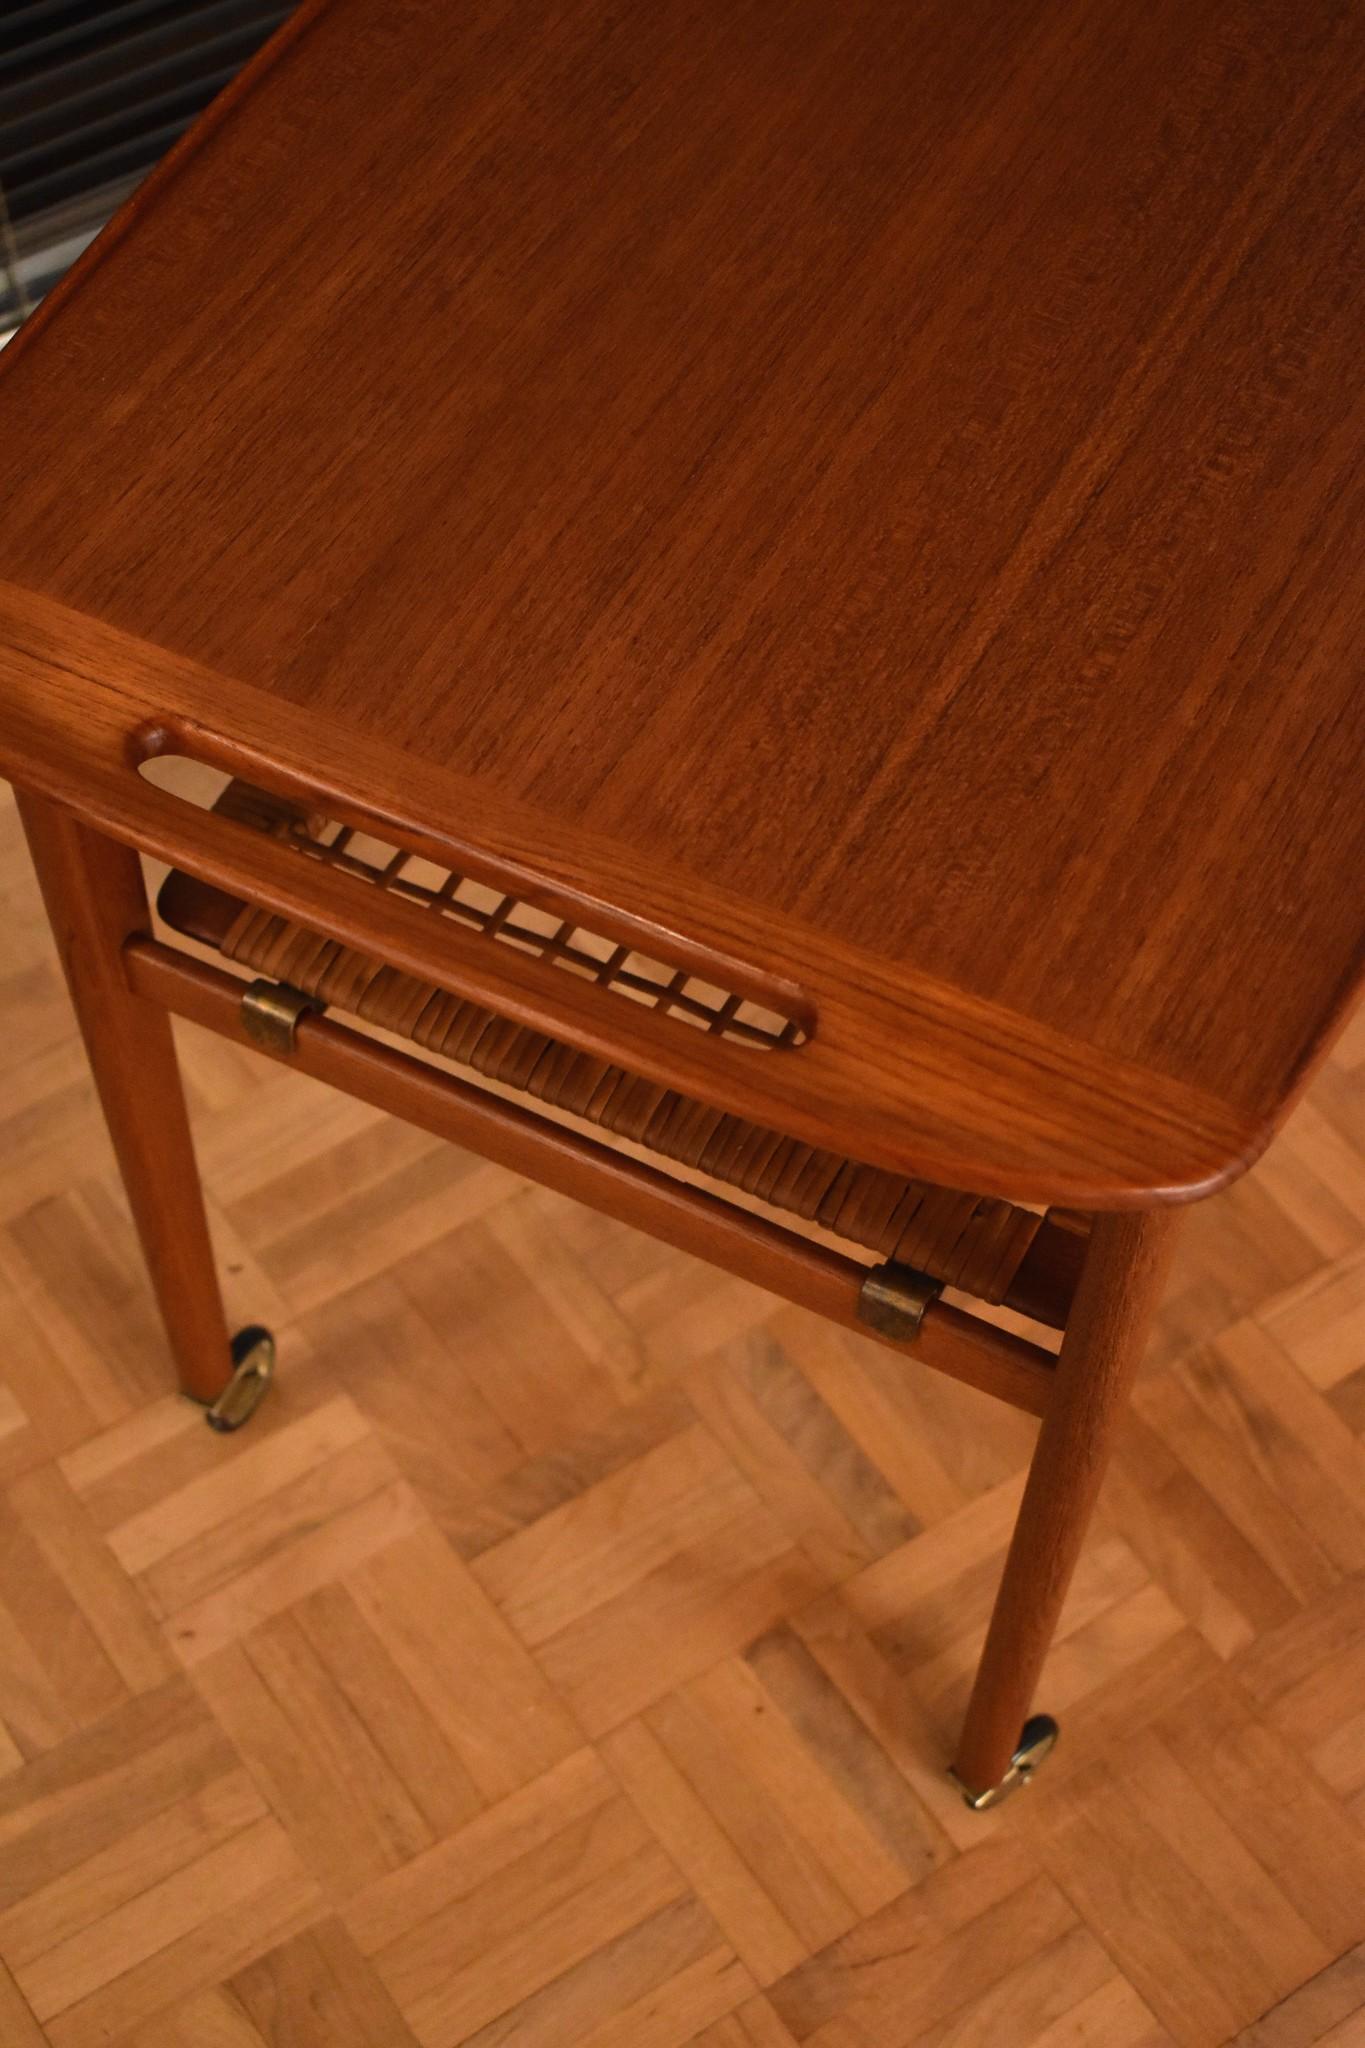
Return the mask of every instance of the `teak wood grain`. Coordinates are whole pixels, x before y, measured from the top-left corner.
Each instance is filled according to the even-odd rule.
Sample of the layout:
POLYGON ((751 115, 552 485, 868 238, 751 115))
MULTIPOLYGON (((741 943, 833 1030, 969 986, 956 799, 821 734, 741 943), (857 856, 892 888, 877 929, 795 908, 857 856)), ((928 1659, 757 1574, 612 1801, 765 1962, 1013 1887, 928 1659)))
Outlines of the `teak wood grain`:
MULTIPOLYGON (((155 808, 128 765, 134 733, 156 723, 252 747, 283 785, 326 788, 527 867, 548 896, 585 898, 804 991, 817 1017, 811 1046, 767 1062, 656 1042, 653 1069, 750 1114, 776 1092, 792 1129, 870 1158, 1021 1198, 1116 1206, 1207 1191, 1254 1156, 1342 1013, 1361 966, 1365 716, 1359 677, 1363 15, 1328 0, 930 8, 661 4, 380 8, 334 0, 302 12, 5 355, 0 420, 12 490, 0 510, 2 764, 120 831, 225 876, 228 852, 155 808)), ((578 1042, 628 1043, 633 1026, 548 992, 555 1027, 578 1042)))
POLYGON ((743 970, 726 964, 737 948, 761 962, 773 946, 773 922, 756 907, 651 868, 647 880, 627 849, 520 809, 492 808, 475 777, 453 790, 418 757, 321 733, 308 718, 239 685, 226 718, 223 681, 34 596, 0 585, 1 663, 7 714, 0 754, 27 786, 58 799, 78 787, 82 812, 119 837, 321 931, 377 952, 398 966, 706 1099, 868 1161, 1026 1200, 1125 1205, 1147 1195, 1153 1159, 1161 1160, 1164 1190, 1207 1189, 1260 1141, 1254 1128, 1202 1094, 908 970, 890 976, 868 957, 814 935, 802 938, 806 990, 818 992, 818 1026, 806 1046, 765 1055, 659 1023, 645 1013, 392 898, 330 873, 143 780, 132 767, 140 757, 178 748, 291 794, 316 794, 333 816, 367 825, 570 914, 586 905, 593 928, 647 943, 739 985, 743 970), (624 893, 654 907, 652 922, 607 908, 624 893), (276 765, 285 757, 307 764, 293 773, 276 765))

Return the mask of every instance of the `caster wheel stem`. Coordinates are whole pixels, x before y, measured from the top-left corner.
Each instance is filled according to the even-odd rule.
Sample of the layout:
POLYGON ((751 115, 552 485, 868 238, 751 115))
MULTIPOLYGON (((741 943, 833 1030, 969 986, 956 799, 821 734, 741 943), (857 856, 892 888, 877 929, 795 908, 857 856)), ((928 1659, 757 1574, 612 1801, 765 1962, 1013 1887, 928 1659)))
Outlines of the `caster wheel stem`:
POLYGON ((992 1809, 1029 1782, 1056 1745, 1060 1733, 1058 1723, 1050 1715, 1040 1714, 1031 1717, 1025 1724, 1005 1775, 997 1784, 979 1792, 965 1785, 951 1769, 949 1775, 969 1809, 979 1812, 992 1809))
POLYGON ((274 1377, 276 1354, 273 1334, 263 1326, 249 1325, 237 1332, 231 1343, 233 1375, 220 1395, 205 1410, 205 1420, 210 1427, 219 1433, 230 1433, 242 1427, 257 1410, 274 1377))

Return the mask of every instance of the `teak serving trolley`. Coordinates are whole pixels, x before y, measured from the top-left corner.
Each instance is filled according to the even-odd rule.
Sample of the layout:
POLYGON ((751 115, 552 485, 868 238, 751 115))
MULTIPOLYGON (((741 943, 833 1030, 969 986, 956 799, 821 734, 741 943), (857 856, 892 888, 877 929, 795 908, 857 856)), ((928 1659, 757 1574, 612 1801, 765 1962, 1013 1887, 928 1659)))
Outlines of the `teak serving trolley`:
POLYGON ((269 1375, 270 1339, 225 1329, 166 1012, 228 1034, 669 1240, 1041 1417, 1041 1433, 954 1768, 973 1805, 1028 1777, 1054 1732, 1030 1704, 1158 1288, 1178 1204, 1214 1191, 1257 1155, 1346 1006, 1359 971, 1365 855, 1361 420, 1365 13, 1319 0, 849 3, 308 3, 138 194, 0 360, 0 735, 184 1387, 222 1428, 245 1420, 269 1375), (1063 1332, 1057 1353, 942 1298, 945 1285, 1063 1332), (210 808, 156 781, 168 755, 219 771, 210 808), (137 852, 172 863, 154 926, 137 852))

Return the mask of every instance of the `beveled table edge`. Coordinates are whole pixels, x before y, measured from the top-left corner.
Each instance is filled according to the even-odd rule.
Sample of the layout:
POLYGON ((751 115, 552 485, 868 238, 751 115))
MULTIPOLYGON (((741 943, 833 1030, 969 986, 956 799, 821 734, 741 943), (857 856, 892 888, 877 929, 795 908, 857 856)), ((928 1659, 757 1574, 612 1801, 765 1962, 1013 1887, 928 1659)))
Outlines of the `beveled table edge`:
POLYGON ((876 957, 576 825, 567 825, 466 775, 433 766, 85 616, 37 593, 0 583, 0 768, 15 781, 66 804, 114 837, 393 960, 394 964, 727 1110, 888 1169, 1022 1202, 1090 1208, 1138 1207, 1205 1196, 1245 1168, 1265 1144, 1289 1097, 1259 1117, 898 963, 876 957), (769 1054, 690 1031, 395 901, 336 876, 154 787, 136 771, 139 758, 157 750, 182 751, 395 836, 402 843, 586 913, 599 928, 668 943, 676 956, 729 960, 809 999, 818 1020, 809 1044, 769 1054))

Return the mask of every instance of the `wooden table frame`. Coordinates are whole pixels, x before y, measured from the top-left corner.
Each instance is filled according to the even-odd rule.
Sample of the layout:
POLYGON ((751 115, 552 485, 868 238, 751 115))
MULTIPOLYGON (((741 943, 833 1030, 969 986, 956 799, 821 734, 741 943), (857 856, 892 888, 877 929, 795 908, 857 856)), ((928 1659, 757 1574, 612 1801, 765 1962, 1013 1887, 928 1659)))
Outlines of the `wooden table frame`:
MULTIPOLYGON (((173 1013, 245 1043, 240 980, 155 939, 136 852, 49 799, 21 790, 20 812, 184 1393, 211 1407, 233 1381, 233 1362, 168 1015, 173 1013)), ((1051 1741, 1028 1714, 1162 1281, 1176 1210, 1097 1214, 1058 1355, 936 1300, 916 1336, 892 1348, 1041 1417, 1042 1425, 952 1771, 970 1804, 982 1808, 1028 1777, 1051 1741)), ((274 1056, 851 1327, 858 1327, 864 1268, 838 1254, 572 1133, 320 1016, 304 1015, 291 1042, 274 1056)))
MULTIPOLYGON (((873 1169, 1090 1219, 1058 1355, 940 1300, 881 1338, 1041 1418, 1041 1430, 954 1768, 974 1804, 1029 1775, 1041 1748, 1024 1724, 1168 1256, 1178 1205, 1222 1188, 1267 1144, 1362 985, 1365 703, 1359 688, 1359 290, 1365 211, 1357 127, 1365 13, 1328 4, 956 6, 524 7, 308 0, 148 180, 0 359, 0 435, 19 488, 0 501, 0 738, 185 1392, 213 1405, 234 1375, 167 1013, 241 1037, 242 980, 155 936, 139 852, 667 1090, 873 1169), (800 1021, 800 1033, 768 1052, 681 1028, 181 801, 141 771, 177 753, 503 889, 800 1021)), ((336 1022, 305 1011, 276 1056, 853 1327, 866 1328, 866 1266, 336 1022)))

